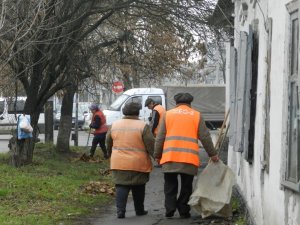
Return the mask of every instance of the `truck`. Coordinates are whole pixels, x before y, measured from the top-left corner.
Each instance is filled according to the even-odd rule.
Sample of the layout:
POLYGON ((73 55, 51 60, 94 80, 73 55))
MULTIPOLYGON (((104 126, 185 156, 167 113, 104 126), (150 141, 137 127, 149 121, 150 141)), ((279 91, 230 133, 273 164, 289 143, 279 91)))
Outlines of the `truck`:
POLYGON ((174 108, 176 104, 173 98, 175 94, 182 92, 187 92, 193 95, 194 99, 191 105, 194 109, 200 111, 206 122, 206 125, 211 129, 215 129, 221 125, 224 119, 225 111, 225 85, 203 85, 201 86, 190 86, 186 87, 180 86, 165 86, 161 88, 136 88, 130 89, 124 92, 105 110, 103 111, 106 118, 107 125, 111 125, 115 121, 123 117, 122 109, 126 103, 131 102, 138 102, 142 104, 142 109, 140 110, 139 119, 144 121, 148 124, 148 119, 151 115, 151 111, 145 106, 145 102, 147 98, 151 98, 157 103, 161 104, 167 110, 174 108))

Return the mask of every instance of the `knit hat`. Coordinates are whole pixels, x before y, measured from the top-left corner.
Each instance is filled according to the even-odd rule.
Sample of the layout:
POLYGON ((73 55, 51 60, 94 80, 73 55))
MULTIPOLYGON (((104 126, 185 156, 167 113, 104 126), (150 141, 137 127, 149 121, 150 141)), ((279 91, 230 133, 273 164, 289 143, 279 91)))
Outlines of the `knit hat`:
POLYGON ((99 108, 97 104, 95 103, 94 103, 90 105, 89 108, 91 110, 99 110, 99 108))
POLYGON ((126 103, 122 110, 123 114, 126 115, 138 116, 139 114, 139 112, 142 107, 141 103, 133 102, 128 102, 130 103, 126 103))
POLYGON ((177 104, 182 103, 191 104, 191 103, 193 100, 193 96, 191 94, 187 93, 177 93, 174 97, 174 99, 176 103, 177 104))

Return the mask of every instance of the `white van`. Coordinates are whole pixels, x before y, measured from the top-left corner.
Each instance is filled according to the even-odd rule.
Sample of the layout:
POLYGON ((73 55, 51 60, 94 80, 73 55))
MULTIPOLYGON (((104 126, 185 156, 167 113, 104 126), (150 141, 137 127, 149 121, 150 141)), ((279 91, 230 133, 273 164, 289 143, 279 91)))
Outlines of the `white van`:
POLYGON ((115 121, 123 117, 122 109, 127 102, 138 102, 142 104, 142 108, 140 111, 139 118, 144 121, 148 123, 148 119, 152 111, 145 107, 145 103, 146 99, 150 97, 156 102, 160 104, 167 110, 171 109, 175 107, 174 95, 181 92, 187 92, 193 95, 194 99, 192 103, 192 107, 197 110, 201 112, 201 113, 205 119, 207 125, 210 129, 214 129, 221 126, 223 122, 225 113, 225 85, 202 85, 200 86, 191 86, 187 87, 179 86, 166 86, 162 89, 158 88, 137 88, 131 89, 126 91, 115 100, 108 109, 103 111, 106 116, 107 124, 110 125, 115 121))
MULTIPOLYGON (((17 118, 23 111, 25 103, 27 97, 18 97, 16 103, 13 97, 12 98, 8 98, 0 97, 0 134, 10 134, 11 130, 16 128, 17 120, 17 118)), ((44 133, 45 126, 45 122, 44 113, 41 113, 39 118, 38 125, 39 133, 44 133)))
POLYGON ((126 103, 131 102, 138 102, 142 104, 142 109, 140 110, 139 117, 142 120, 148 123, 148 119, 151 113, 151 109, 150 111, 146 106, 145 108, 145 102, 148 97, 152 98, 155 102, 159 103, 164 107, 166 107, 165 102, 165 97, 164 92, 162 89, 156 88, 135 88, 126 91, 115 100, 108 109, 103 111, 103 112, 106 117, 107 125, 110 125, 115 121, 122 118, 124 116, 122 112, 122 109, 126 103))

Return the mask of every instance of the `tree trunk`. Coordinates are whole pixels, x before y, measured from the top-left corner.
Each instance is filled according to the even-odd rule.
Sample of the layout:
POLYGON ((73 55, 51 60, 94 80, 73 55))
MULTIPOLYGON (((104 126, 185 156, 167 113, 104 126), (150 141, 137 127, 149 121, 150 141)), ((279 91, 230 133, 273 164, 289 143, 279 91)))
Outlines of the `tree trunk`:
POLYGON ((73 100, 76 89, 76 87, 72 85, 72 86, 67 87, 62 101, 61 114, 59 128, 57 139, 57 143, 56 148, 58 152, 69 152, 70 150, 69 139, 70 141, 70 136, 72 128, 72 120, 73 100))
POLYGON ((53 128, 53 100, 47 101, 44 108, 45 114, 45 142, 53 144, 54 129, 53 128))
POLYGON ((34 152, 29 150, 34 148, 32 146, 33 143, 32 138, 29 138, 21 140, 17 140, 17 131, 15 130, 14 129, 13 136, 9 141, 9 147, 11 155, 10 160, 10 164, 15 167, 20 167, 24 165, 30 164, 32 161, 32 154, 34 152))
POLYGON ((130 79, 130 75, 126 73, 123 73, 124 88, 124 91, 128 90, 132 88, 132 83, 130 79))
POLYGON ((140 78, 138 74, 138 72, 136 68, 133 68, 133 77, 132 75, 133 83, 132 81, 133 85, 134 88, 139 88, 140 86, 140 78))
POLYGON ((33 154, 37 136, 38 136, 38 129, 37 122, 38 124, 39 113, 35 112, 30 115, 31 117, 31 124, 33 128, 33 138, 29 138, 21 140, 17 140, 17 130, 14 130, 12 134, 13 136, 9 141, 9 147, 11 152, 10 163, 13 166, 18 167, 22 167, 20 166, 31 164, 33 160, 33 154))

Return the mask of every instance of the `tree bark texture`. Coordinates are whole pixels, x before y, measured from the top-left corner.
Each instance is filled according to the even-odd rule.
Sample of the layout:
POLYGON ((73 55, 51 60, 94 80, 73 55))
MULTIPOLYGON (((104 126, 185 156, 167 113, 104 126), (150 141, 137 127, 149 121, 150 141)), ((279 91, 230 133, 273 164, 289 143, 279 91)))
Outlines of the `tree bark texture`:
POLYGON ((34 148, 36 141, 38 134, 39 136, 38 126, 37 126, 39 115, 40 113, 35 112, 31 114, 30 113, 31 119, 31 124, 33 128, 33 138, 29 138, 20 140, 17 139, 17 130, 12 131, 12 136, 13 136, 9 141, 9 147, 11 151, 11 165, 17 167, 19 167, 25 165, 31 164, 33 160, 33 156, 34 148))
POLYGON ((123 73, 123 77, 124 87, 124 91, 128 90, 132 88, 132 84, 130 79, 130 75, 126 73, 123 73))
POLYGON ((70 150, 69 139, 70 141, 70 136, 72 128, 72 120, 73 100, 76 89, 75 85, 74 87, 72 84, 71 86, 67 87, 62 101, 61 114, 59 128, 56 148, 58 152, 69 152, 70 150))
POLYGON ((32 162, 32 157, 33 151, 28 151, 29 148, 30 150, 33 144, 33 140, 34 139, 30 138, 19 140, 17 138, 17 133, 16 129, 13 133, 13 137, 9 140, 9 146, 8 144, 10 151, 10 165, 11 165, 18 168, 19 167, 33 163, 32 162))
POLYGON ((53 101, 48 101, 45 105, 45 142, 48 143, 52 143, 53 145, 53 138, 54 134, 53 125, 53 101))

